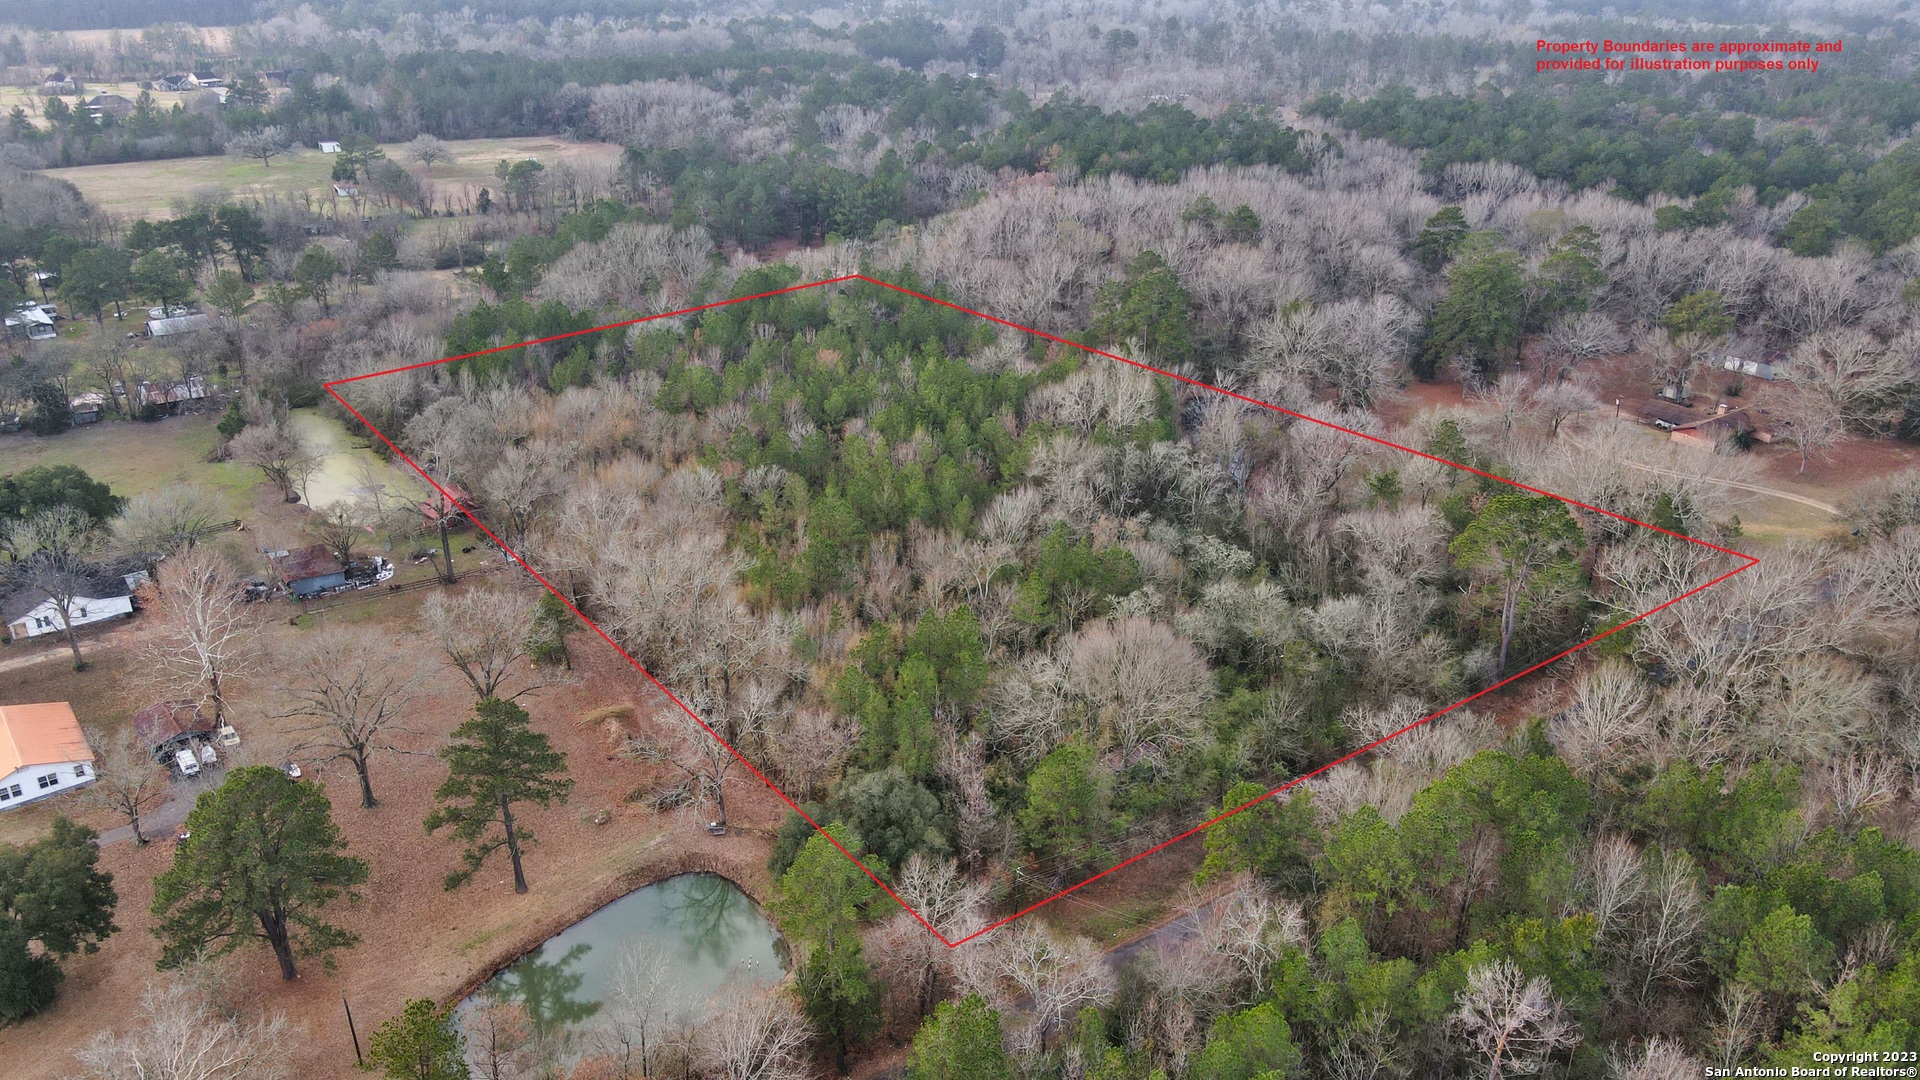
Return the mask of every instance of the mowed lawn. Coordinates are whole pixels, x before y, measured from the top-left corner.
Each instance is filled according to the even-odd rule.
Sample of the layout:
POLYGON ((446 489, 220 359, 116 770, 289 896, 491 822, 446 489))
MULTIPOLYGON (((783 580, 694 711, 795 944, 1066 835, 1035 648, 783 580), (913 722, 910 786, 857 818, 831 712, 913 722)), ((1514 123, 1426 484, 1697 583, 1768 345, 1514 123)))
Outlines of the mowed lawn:
POLYGON ((109 484, 113 492, 124 497, 181 483, 194 483, 223 494, 236 517, 244 516, 260 477, 255 469, 228 462, 209 462, 204 458, 218 444, 218 412, 171 417, 160 421, 107 420, 46 438, 23 432, 0 436, 0 476, 36 465, 72 465, 109 484))
MULTIPOLYGON (((109 212, 135 217, 164 217, 178 201, 225 201, 272 196, 291 198, 305 191, 332 202, 331 172, 335 158, 309 147, 264 166, 258 160, 213 156, 45 170, 46 175, 72 182, 89 202, 109 212)), ((618 145, 598 142, 570 143, 553 136, 511 139, 452 140, 445 143, 457 160, 434 166, 422 175, 434 185, 438 199, 458 198, 483 186, 499 188, 493 172, 498 162, 534 158, 549 168, 564 161, 589 174, 615 165, 624 151, 618 145)), ((389 158, 407 164, 403 144, 385 144, 389 158)))

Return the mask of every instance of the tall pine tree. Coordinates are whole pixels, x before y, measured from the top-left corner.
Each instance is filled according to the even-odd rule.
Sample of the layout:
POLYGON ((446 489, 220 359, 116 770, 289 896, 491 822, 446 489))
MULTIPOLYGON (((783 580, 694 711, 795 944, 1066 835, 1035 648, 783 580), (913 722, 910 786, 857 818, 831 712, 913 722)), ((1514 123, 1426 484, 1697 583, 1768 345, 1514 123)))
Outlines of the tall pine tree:
POLYGON ((441 753, 449 768, 449 777, 434 794, 440 805, 425 819, 429 834, 448 826, 453 836, 467 844, 463 854, 465 869, 446 876, 444 887, 450 890, 468 882, 494 852, 505 848, 511 861, 517 894, 528 892, 521 854, 535 839, 515 818, 514 805, 529 802, 542 807, 566 800, 575 782, 567 778, 565 753, 555 750, 546 736, 531 729, 528 712, 512 702, 489 698, 477 704, 474 717, 454 730, 454 743, 441 753))

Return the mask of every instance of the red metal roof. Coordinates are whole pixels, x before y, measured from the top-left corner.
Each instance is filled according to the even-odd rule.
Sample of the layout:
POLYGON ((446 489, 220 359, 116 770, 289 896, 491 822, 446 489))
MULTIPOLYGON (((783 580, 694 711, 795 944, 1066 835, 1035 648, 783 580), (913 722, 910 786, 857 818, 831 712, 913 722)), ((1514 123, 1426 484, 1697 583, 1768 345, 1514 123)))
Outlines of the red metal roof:
POLYGON ((132 722, 136 735, 149 747, 157 746, 185 735, 194 734, 210 734, 214 727, 211 718, 204 716, 197 703, 177 701, 156 703, 133 715, 132 722))
POLYGON ((308 547, 292 550, 281 556, 269 556, 269 561, 284 583, 339 573, 346 569, 333 552, 324 545, 317 544, 308 547))

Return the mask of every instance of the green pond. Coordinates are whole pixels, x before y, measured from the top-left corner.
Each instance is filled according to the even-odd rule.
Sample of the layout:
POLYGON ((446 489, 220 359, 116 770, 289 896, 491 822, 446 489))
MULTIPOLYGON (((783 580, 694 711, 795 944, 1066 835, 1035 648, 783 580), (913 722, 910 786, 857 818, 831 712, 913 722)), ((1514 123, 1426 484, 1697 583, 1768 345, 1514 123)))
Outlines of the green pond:
POLYGON ((770 921, 736 885, 718 875, 700 873, 675 876, 625 895, 564 930, 501 971, 461 1004, 463 1014, 488 1000, 518 1002, 539 1030, 558 1036, 591 1028, 600 1016, 623 966, 639 951, 654 951, 667 967, 673 983, 673 1003, 661 1018, 671 1023, 697 1021, 714 998, 731 983, 768 984, 782 979, 785 960, 779 937, 770 921))

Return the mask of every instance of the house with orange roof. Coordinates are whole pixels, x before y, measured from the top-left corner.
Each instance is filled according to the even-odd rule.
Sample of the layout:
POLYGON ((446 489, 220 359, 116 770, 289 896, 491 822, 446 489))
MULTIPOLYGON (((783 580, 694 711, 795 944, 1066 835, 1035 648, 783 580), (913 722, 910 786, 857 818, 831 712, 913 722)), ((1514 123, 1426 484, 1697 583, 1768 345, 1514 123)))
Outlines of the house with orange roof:
POLYGON ((69 702, 51 702, 0 706, 0 811, 93 783, 95 758, 69 702))

